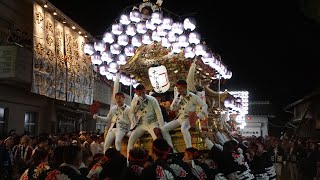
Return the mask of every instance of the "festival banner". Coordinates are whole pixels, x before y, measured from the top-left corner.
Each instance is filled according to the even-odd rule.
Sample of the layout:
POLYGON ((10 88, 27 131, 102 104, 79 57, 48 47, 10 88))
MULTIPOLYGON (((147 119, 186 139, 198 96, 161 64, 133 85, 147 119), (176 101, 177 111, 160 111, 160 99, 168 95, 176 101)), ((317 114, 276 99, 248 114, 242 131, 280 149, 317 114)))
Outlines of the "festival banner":
POLYGON ((55 41, 56 49, 55 47, 56 53, 56 99, 66 101, 66 67, 64 59, 64 31, 63 24, 56 20, 55 21, 55 41))
POLYGON ((74 70, 75 62, 74 64, 75 59, 73 55, 74 55, 74 41, 73 30, 66 26, 64 26, 64 30, 65 46, 65 60, 67 64, 67 83, 66 81, 67 89, 67 101, 72 102, 74 102, 75 98, 75 68, 74 70))

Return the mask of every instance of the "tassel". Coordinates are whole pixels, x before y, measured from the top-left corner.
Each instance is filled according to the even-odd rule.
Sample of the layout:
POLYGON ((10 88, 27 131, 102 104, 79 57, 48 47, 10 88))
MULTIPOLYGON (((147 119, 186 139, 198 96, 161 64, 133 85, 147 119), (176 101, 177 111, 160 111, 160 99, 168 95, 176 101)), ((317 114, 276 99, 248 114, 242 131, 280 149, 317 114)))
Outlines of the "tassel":
POLYGON ((115 78, 113 87, 113 91, 110 104, 110 107, 114 107, 112 106, 116 105, 115 98, 115 94, 119 92, 119 87, 120 83, 119 85, 120 81, 119 83, 120 79, 120 74, 118 73, 115 78))
POLYGON ((196 71, 196 67, 195 60, 194 60, 189 70, 187 78, 187 90, 192 92, 196 93, 196 89, 194 80, 194 76, 196 71))

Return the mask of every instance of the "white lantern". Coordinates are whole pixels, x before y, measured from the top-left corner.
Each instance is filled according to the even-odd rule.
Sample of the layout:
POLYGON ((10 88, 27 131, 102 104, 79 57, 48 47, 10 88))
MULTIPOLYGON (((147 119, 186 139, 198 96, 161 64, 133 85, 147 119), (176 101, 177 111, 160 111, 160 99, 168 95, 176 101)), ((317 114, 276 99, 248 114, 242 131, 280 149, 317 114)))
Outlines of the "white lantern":
POLYGON ((231 79, 232 75, 232 72, 231 71, 227 71, 226 76, 225 74, 225 79, 231 79))
POLYGON ((187 47, 189 44, 188 39, 186 35, 180 35, 179 38, 178 42, 181 47, 187 47))
POLYGON ((140 36, 135 35, 137 36, 132 37, 131 44, 135 47, 140 47, 141 45, 141 43, 140 36))
POLYGON ((142 43, 147 44, 151 44, 152 43, 151 38, 149 34, 144 34, 142 37, 142 43))
POLYGON ((118 38, 118 44, 122 46, 126 46, 128 44, 129 40, 128 36, 125 34, 121 34, 123 35, 119 35, 118 38))
POLYGON ((174 32, 170 31, 168 34, 168 38, 169 42, 172 42, 170 43, 175 42, 176 42, 178 38, 178 37, 174 32))
POLYGON ((141 22, 136 25, 137 27, 137 29, 136 29, 138 33, 143 34, 147 32, 147 30, 146 26, 144 22, 141 22))
POLYGON ((123 85, 127 86, 131 85, 131 78, 128 77, 124 75, 121 75, 120 78, 119 83, 120 81, 123 85))
POLYGON ((135 88, 141 83, 139 83, 135 80, 133 79, 131 83, 132 83, 133 87, 135 88))
POLYGON ((195 32, 191 32, 189 35, 189 40, 190 44, 195 44, 196 45, 200 43, 200 41, 201 37, 199 33, 195 32))
POLYGON ((180 53, 182 50, 180 45, 178 44, 180 43, 173 43, 172 46, 172 52, 175 53, 180 53))
POLYGON ((186 59, 187 58, 194 58, 195 54, 193 48, 189 46, 187 47, 186 47, 184 51, 186 59))
POLYGON ((99 67, 99 71, 101 75, 107 75, 108 71, 107 68, 108 70, 107 66, 104 65, 99 67))
POLYGON ((126 56, 130 57, 134 55, 134 51, 135 51, 134 47, 131 45, 129 45, 125 47, 124 51, 126 55, 126 56))
POLYGON ((123 65, 126 64, 127 56, 123 54, 119 54, 117 57, 117 62, 119 65, 123 65))
POLYGON ((94 48, 97 52, 101 52, 105 50, 106 48, 106 44, 104 42, 98 41, 94 43, 94 48))
POLYGON ((152 37, 153 41, 160 42, 161 41, 161 37, 158 35, 156 31, 155 30, 152 34, 152 37))
POLYGON ((112 44, 115 40, 115 38, 113 34, 109 32, 108 32, 104 34, 103 41, 106 43, 112 44))
POLYGON ((183 24, 181 23, 173 23, 172 28, 172 32, 177 33, 175 34, 181 35, 183 33, 184 27, 183 29, 183 24))
POLYGON ((130 24, 130 19, 128 15, 123 14, 123 15, 120 16, 120 23, 124 25, 126 25, 130 24))
POLYGON ((121 48, 119 44, 115 43, 110 46, 110 51, 111 53, 116 55, 119 54, 120 54, 121 50, 121 48))
POLYGON ((115 76, 115 75, 109 72, 107 72, 106 75, 105 75, 108 80, 113 80, 115 76))
POLYGON ((141 14, 138 10, 134 10, 130 12, 130 20, 136 23, 137 23, 141 21, 141 14))
POLYGON ((205 55, 206 52, 205 47, 204 45, 200 44, 199 44, 195 46, 195 53, 197 56, 201 56, 205 55))
POLYGON ((91 57, 92 64, 99 65, 102 63, 101 56, 99 54, 95 54, 92 56, 91 57))
POLYGON ((183 23, 184 27, 184 29, 187 30, 193 31, 195 29, 196 25, 196 21, 194 19, 190 18, 186 18, 184 21, 184 25, 183 23))
POLYGON ((162 38, 161 42, 163 47, 169 48, 171 45, 171 44, 167 38, 163 37, 162 38))
POLYGON ((123 30, 123 25, 121 24, 113 24, 112 27, 112 33, 116 35, 118 35, 122 34, 123 30))
POLYGON ((84 52, 86 55, 90 55, 91 56, 94 52, 94 48, 92 44, 85 44, 84 48, 84 52))
POLYGON ((125 33, 130 36, 134 36, 136 33, 136 27, 135 26, 130 24, 130 25, 127 26, 125 33))
POLYGON ((158 26, 157 28, 157 32, 159 36, 163 37, 167 35, 167 31, 161 26, 158 26))
POLYGON ((202 56, 202 59, 203 63, 207 64, 211 64, 209 63, 214 61, 214 58, 210 52, 207 52, 203 54, 205 55, 202 56))
POLYGON ((161 65, 161 66, 154 67, 150 67, 148 71, 150 81, 153 88, 155 92, 159 93, 163 93, 170 89, 170 83, 168 77, 167 70, 165 66, 161 65))
POLYGON ((118 70, 119 69, 119 65, 115 62, 111 62, 109 65, 108 71, 112 73, 116 73, 118 70))
POLYGON ((109 52, 104 52, 106 51, 102 52, 101 56, 101 60, 107 62, 107 64, 108 64, 113 61, 113 58, 111 53, 109 52))
POLYGON ((170 18, 164 18, 162 22, 163 29, 167 30, 171 30, 173 22, 174 21, 170 18))
POLYGON ((157 11, 155 12, 153 12, 151 16, 151 21, 153 24, 157 24, 157 25, 161 24, 163 18, 163 14, 161 12, 157 11))
POLYGON ((146 28, 152 30, 153 32, 156 28, 156 25, 151 22, 151 20, 147 20, 146 23, 146 28))

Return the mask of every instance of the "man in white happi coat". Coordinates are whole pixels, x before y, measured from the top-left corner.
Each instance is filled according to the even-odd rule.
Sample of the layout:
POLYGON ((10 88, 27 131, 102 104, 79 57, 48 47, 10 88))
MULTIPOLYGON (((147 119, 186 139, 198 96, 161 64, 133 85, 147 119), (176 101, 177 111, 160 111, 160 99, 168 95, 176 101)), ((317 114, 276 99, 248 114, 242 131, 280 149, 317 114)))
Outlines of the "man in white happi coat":
POLYGON ((184 80, 179 80, 176 84, 177 90, 179 94, 175 97, 170 107, 170 110, 174 111, 178 110, 178 114, 176 119, 164 125, 161 130, 164 138, 168 143, 169 145, 173 147, 173 145, 171 137, 169 133, 169 131, 178 127, 181 126, 181 131, 183 135, 186 146, 186 148, 188 148, 192 147, 191 136, 189 130, 191 126, 190 124, 190 120, 195 121, 195 119, 204 119, 207 113, 207 104, 198 96, 191 92, 187 91, 187 82, 184 80), (196 112, 197 107, 201 107, 201 109, 196 115, 196 112), (196 117, 191 117, 192 115, 195 116, 195 113, 196 117))
POLYGON ((121 145, 123 137, 126 135, 129 129, 130 125, 129 115, 130 107, 124 104, 125 96, 122 92, 119 92, 115 94, 115 98, 117 105, 113 106, 110 110, 107 116, 108 117, 105 117, 94 115, 94 119, 95 119, 111 123, 111 125, 106 136, 104 144, 104 152, 111 146, 114 141, 115 143, 115 148, 119 151, 121 151, 121 145))
POLYGON ((163 126, 164 122, 159 103, 158 102, 154 97, 147 95, 146 96, 146 91, 144 85, 140 84, 136 87, 135 92, 136 96, 133 99, 131 103, 130 114, 132 117, 131 128, 130 128, 132 132, 129 138, 127 150, 128 150, 128 153, 134 146, 134 144, 147 130, 154 140, 155 138, 156 140, 158 134, 156 132, 161 132, 160 128, 163 126))

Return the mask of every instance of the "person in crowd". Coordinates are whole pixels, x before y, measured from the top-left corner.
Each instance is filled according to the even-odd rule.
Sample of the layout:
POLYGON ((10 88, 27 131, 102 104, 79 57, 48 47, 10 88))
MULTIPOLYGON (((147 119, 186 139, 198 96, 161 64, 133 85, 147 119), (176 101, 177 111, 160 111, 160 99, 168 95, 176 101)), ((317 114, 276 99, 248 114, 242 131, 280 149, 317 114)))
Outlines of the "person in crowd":
POLYGON ((93 135, 92 138, 93 141, 90 145, 90 151, 91 151, 93 155, 100 153, 103 153, 103 151, 100 146, 101 146, 99 142, 99 138, 95 135, 93 135))
POLYGON ((192 147, 191 138, 191 136, 189 130, 191 126, 195 123, 196 119, 202 119, 206 117, 207 111, 207 106, 205 102, 198 96, 191 92, 187 91, 187 82, 184 80, 179 80, 176 84, 177 89, 178 93, 176 97, 174 99, 170 107, 170 110, 174 110, 178 111, 178 114, 176 119, 167 123, 161 128, 162 132, 164 138, 173 149, 173 145, 171 137, 169 133, 171 130, 181 126, 181 131, 183 135, 186 146, 188 148, 192 147), (198 106, 201 107, 201 111, 196 114, 196 110, 198 106), (189 123, 191 122, 192 124, 189 123))
POLYGON ((21 139, 20 144, 13 147, 13 155, 14 163, 17 165, 19 173, 23 173, 25 169, 27 169, 30 164, 32 159, 32 155, 33 149, 30 145, 30 138, 28 135, 24 135, 21 139))
POLYGON ((106 136, 104 144, 104 151, 105 151, 111 146, 114 141, 115 145, 115 146, 118 151, 121 151, 122 140, 127 133, 129 129, 130 125, 129 113, 130 107, 125 104, 124 103, 125 97, 124 93, 120 92, 119 92, 115 94, 115 100, 117 104, 116 106, 111 107, 111 108, 107 116, 108 117, 97 116, 96 114, 92 117, 95 119, 101 120, 106 122, 111 123, 111 125, 106 136))
POLYGON ((273 162, 275 169, 276 174, 280 179, 282 172, 283 160, 284 154, 283 149, 280 148, 279 144, 280 140, 278 139, 274 139, 272 140, 271 141, 271 148, 269 150, 271 161, 273 162))
POLYGON ((155 98, 146 94, 146 89, 141 83, 136 87, 135 92, 136 96, 133 99, 131 103, 130 114, 132 121, 130 130, 132 132, 129 138, 127 149, 127 158, 130 151, 133 147, 136 141, 147 131, 151 135, 154 140, 158 136, 162 136, 161 132, 159 133, 161 127, 163 126, 164 122, 163 118, 159 104, 155 98))
POLYGON ((79 168, 79 170, 81 173, 81 175, 86 176, 88 175, 90 169, 89 168, 89 167, 91 164, 93 160, 93 154, 90 150, 86 149, 84 149, 82 150, 83 156, 83 160, 79 168))
POLYGON ((289 149, 287 153, 286 154, 286 158, 288 169, 289 169, 290 177, 293 180, 298 180, 298 176, 297 159, 297 149, 294 142, 292 141, 290 141, 289 144, 289 149))
POLYGON ((159 93, 153 93, 152 96, 156 98, 160 106, 161 111, 163 118, 164 122, 170 122, 168 113, 166 109, 162 104, 161 106, 162 95, 159 93))
POLYGON ((203 163, 201 163, 198 159, 202 158, 201 157, 201 155, 198 149, 192 147, 190 148, 186 148, 185 152, 184 153, 183 161, 187 163, 190 167, 192 170, 192 172, 196 178, 201 180, 210 179, 214 179, 214 172, 210 170, 209 166, 207 164, 203 163))
POLYGON ((267 159, 264 159, 263 156, 261 156, 264 151, 263 145, 255 143, 251 143, 250 145, 250 149, 252 149, 252 158, 250 162, 250 169, 251 169, 254 176, 255 176, 256 180, 268 180, 269 178, 266 170, 265 165, 267 159))
POLYGON ((135 180, 139 180, 143 169, 144 169, 144 166, 147 161, 148 155, 146 151, 143 148, 139 147, 134 147, 136 148, 131 149, 129 153, 129 166, 123 169, 120 179, 123 180, 128 180, 126 179, 135 180))
POLYGON ((86 137, 86 141, 82 144, 82 148, 86 148, 90 150, 90 146, 93 141, 92 139, 92 135, 91 134, 87 134, 86 137))
POLYGON ((167 157, 171 150, 171 148, 167 142, 163 139, 159 139, 154 140, 152 146, 152 157, 154 161, 151 165, 147 167, 142 171, 141 180, 158 179, 172 180, 176 179, 176 177, 174 171, 170 168, 166 162, 167 157))
MULTIPOLYGON (((255 141, 255 143, 257 145, 258 155, 259 153, 259 158, 263 160, 260 161, 263 161, 264 165, 264 167, 268 176, 269 180, 275 180, 276 178, 277 177, 275 168, 270 156, 271 156, 270 152, 267 152, 266 149, 267 147, 264 141, 260 140, 255 141)), ((255 151, 253 154, 255 155, 255 151)))
POLYGON ((310 146, 307 152, 306 161, 305 166, 306 166, 303 173, 303 177, 306 179, 312 179, 316 176, 317 172, 317 163, 319 160, 319 151, 317 146, 318 146, 316 142, 312 141, 310 143, 309 141, 309 146, 310 146))
POLYGON ((38 147, 34 152, 32 156, 32 163, 28 169, 26 170, 25 171, 20 178, 22 180, 34 179, 38 179, 39 175, 43 172, 49 169, 50 167, 48 163, 48 149, 45 147, 38 147))

